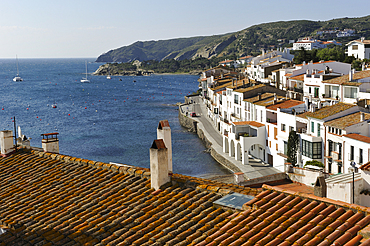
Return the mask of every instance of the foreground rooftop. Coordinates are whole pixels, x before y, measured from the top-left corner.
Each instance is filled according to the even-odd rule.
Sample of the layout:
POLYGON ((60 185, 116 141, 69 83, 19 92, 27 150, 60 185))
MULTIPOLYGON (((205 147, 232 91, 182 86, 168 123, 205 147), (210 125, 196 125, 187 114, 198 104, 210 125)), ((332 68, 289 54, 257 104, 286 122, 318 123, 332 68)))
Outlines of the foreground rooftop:
POLYGON ((148 169, 124 165, 107 164, 68 156, 23 149, 7 157, 0 157, 0 225, 6 232, 0 235, 0 245, 184 245, 331 245, 343 245, 352 240, 353 245, 368 245, 367 234, 370 217, 368 208, 347 204, 294 191, 285 190, 286 187, 272 187, 264 185, 263 190, 216 182, 177 174, 173 174, 170 183, 155 192, 150 186, 150 173, 148 169), (252 196, 251 200, 243 205, 241 210, 220 206, 216 206, 214 202, 226 195, 237 193, 252 196))

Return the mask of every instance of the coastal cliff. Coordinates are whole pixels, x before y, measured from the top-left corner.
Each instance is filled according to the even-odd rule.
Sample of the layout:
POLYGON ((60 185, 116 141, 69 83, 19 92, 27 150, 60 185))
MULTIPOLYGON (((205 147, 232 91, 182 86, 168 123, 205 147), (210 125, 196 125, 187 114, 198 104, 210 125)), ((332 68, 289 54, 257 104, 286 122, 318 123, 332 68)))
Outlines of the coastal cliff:
POLYGON ((254 25, 240 31, 220 35, 191 37, 187 38, 178 38, 166 40, 150 41, 138 41, 132 44, 108 51, 98 57, 96 62, 125 62, 155 60, 159 61, 167 59, 184 60, 189 59, 189 60, 201 57, 208 59, 214 57, 256 55, 260 53, 260 49, 283 47, 290 47, 290 40, 296 40, 301 37, 310 36, 314 38, 329 40, 335 38, 338 42, 345 43, 362 36, 369 37, 370 33, 370 15, 358 18, 341 18, 324 21, 298 20, 273 22, 254 25), (331 34, 323 34, 323 31, 332 30, 337 31, 347 29, 351 29, 356 30, 355 36, 343 37, 331 36, 331 34))

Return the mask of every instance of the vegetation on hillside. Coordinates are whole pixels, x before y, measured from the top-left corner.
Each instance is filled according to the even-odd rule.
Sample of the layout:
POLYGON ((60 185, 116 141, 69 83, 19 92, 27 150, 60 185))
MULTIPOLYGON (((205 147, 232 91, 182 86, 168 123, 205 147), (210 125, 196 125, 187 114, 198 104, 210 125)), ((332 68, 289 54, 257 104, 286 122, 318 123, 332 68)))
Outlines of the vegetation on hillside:
POLYGON ((291 46, 288 40, 296 40, 301 37, 309 36, 323 40, 334 39, 344 44, 351 40, 358 38, 362 36, 370 40, 370 15, 360 18, 343 18, 324 21, 310 21, 306 20, 284 21, 255 25, 238 32, 221 35, 173 39, 169 40, 150 41, 142 42, 138 41, 131 45, 112 50, 98 57, 97 62, 130 62, 136 60, 141 61, 171 59, 180 60, 193 59, 199 57, 209 58, 214 57, 233 56, 238 57, 246 55, 250 55, 257 56, 260 52, 261 48, 268 49, 291 46), (323 35, 317 35, 317 31, 322 30, 342 30, 346 28, 356 30, 356 36, 339 38, 327 34, 323 35))

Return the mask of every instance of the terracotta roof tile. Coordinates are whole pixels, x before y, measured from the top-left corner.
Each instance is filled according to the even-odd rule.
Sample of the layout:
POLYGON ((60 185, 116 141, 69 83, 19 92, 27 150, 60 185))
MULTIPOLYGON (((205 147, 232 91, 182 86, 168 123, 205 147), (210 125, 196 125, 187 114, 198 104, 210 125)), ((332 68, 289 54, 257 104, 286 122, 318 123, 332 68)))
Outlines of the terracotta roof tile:
POLYGON ((52 156, 56 159, 50 162, 51 155, 36 155, 26 151, 21 152, 7 158, 0 158, 1 185, 0 196, 4 205, 0 205, 1 224, 11 227, 7 233, 0 235, 0 245, 10 245, 14 242, 51 245, 93 245, 97 244, 110 245, 258 245, 283 245, 321 243, 346 243, 353 238, 357 240, 356 234, 370 223, 370 218, 361 211, 354 212, 318 201, 270 189, 263 191, 232 185, 228 185, 207 180, 175 174, 172 180, 174 184, 156 193, 150 187, 150 181, 134 174, 137 172, 133 166, 124 171, 103 169, 101 164, 90 164, 81 160, 82 164, 66 163, 60 160, 67 157, 52 156), (233 213, 229 210, 214 207, 212 202, 221 197, 218 192, 221 188, 251 194, 256 194, 255 198, 243 206, 246 210, 233 213), (191 182, 193 188, 180 186, 187 182, 191 182), (29 163, 33 160, 37 160, 31 167, 29 163))
MULTIPOLYGON (((306 117, 310 117, 318 119, 323 119, 330 116, 334 115, 340 112, 356 106, 357 105, 342 103, 340 102, 331 106, 327 106, 317 110, 318 111, 312 112, 306 112, 305 115, 306 117)), ((301 117, 301 115, 299 115, 297 116, 301 117)))
MULTIPOLYGON (((349 74, 334 78, 329 80, 323 81, 323 83, 337 84, 346 85, 352 85, 357 86, 361 84, 361 83, 350 82, 349 79, 349 74)), ((364 71, 360 71, 353 74, 353 81, 357 81, 357 80, 366 78, 370 77, 370 70, 366 70, 364 71)))

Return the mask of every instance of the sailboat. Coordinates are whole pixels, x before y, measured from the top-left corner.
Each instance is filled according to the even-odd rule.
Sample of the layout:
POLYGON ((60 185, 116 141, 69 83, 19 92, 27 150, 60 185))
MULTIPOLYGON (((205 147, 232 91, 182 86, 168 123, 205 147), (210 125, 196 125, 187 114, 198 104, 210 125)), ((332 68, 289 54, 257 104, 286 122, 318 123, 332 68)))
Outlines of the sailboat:
POLYGON ((90 83, 90 79, 89 81, 87 75, 88 75, 87 70, 87 61, 85 61, 86 71, 86 77, 81 79, 81 82, 84 83, 90 83))
POLYGON ((110 79, 111 79, 110 71, 109 68, 109 64, 108 66, 108 76, 105 78, 110 79))
POLYGON ((16 57, 17 71, 17 76, 13 78, 13 81, 16 82, 23 81, 23 80, 19 75, 18 60, 17 55, 16 57))

